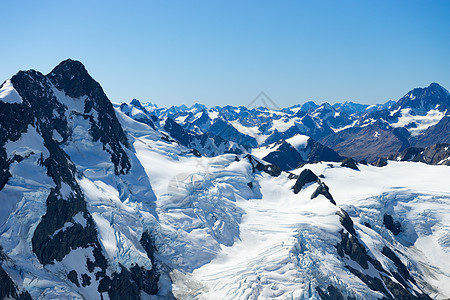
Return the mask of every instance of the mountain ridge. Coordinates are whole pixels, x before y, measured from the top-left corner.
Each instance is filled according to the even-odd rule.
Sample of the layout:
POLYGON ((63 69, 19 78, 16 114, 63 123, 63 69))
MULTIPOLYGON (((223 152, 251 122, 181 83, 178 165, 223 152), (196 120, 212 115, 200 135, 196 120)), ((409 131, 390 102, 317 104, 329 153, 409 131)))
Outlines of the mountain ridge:
MULTIPOLYGON (((0 296, 9 298, 38 299, 42 298, 135 299, 286 297, 305 299, 365 299, 386 298, 428 299, 447 296, 445 268, 448 249, 446 219, 450 213, 446 205, 450 191, 444 183, 449 168, 412 162, 420 155, 424 162, 443 161, 447 152, 446 145, 430 149, 406 149, 403 158, 376 166, 358 164, 343 157, 314 138, 363 128, 374 139, 388 133, 409 144, 412 133, 404 126, 391 126, 406 116, 385 109, 372 123, 373 110, 362 114, 339 112, 331 105, 299 107, 286 112, 256 109, 226 107, 209 109, 199 105, 183 109, 147 107, 136 100, 129 104, 112 104, 101 87, 79 61, 65 60, 46 76, 34 70, 19 72, 0 88, 0 199, 3 203, 0 215, 0 296), (425 204, 432 215, 422 211, 425 204), (427 252, 429 245, 438 251, 427 252)), ((431 130, 440 130, 438 125, 430 125, 431 130)))
POLYGON ((217 119, 224 123, 228 123, 239 131, 249 134, 258 141, 258 146, 262 146, 290 138, 297 134, 307 135, 329 147, 338 151, 341 156, 351 156, 358 160, 364 159, 370 161, 374 161, 380 157, 397 153, 410 146, 428 147, 437 142, 444 143, 449 141, 449 137, 444 129, 450 100, 450 96, 445 88, 436 83, 431 83, 428 87, 412 89, 396 102, 389 101, 384 104, 370 106, 348 102, 331 105, 326 102, 320 105, 310 102, 300 105, 296 105, 276 111, 269 110, 265 108, 252 108, 227 106, 205 109, 204 105, 197 104, 190 107, 149 108, 148 112, 158 117, 164 118, 169 117, 188 129, 201 133, 207 133, 212 123, 217 119), (383 145, 372 136, 377 136, 377 130, 386 131, 388 138, 383 145), (365 147, 365 154, 359 154, 360 146, 353 147, 355 140, 360 140, 365 147), (362 128, 373 128, 368 131, 362 128), (349 143, 342 143, 343 139, 349 143), (201 117, 196 116, 201 112, 201 117))

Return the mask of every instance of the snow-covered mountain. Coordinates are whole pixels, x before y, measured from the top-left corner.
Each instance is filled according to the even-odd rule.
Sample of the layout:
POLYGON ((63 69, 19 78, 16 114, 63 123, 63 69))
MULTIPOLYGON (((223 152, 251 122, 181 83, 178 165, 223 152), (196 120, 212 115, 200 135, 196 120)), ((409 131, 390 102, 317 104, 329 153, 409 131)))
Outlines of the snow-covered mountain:
POLYGON ((0 299, 368 299, 444 299, 450 297, 450 207, 449 167, 426 161, 433 150, 417 150, 414 157, 407 155, 374 166, 343 159, 338 153, 318 142, 316 138, 365 127, 362 119, 392 109, 383 107, 372 108, 349 104, 339 106, 307 104, 278 111, 228 107, 207 108, 203 106, 160 108, 135 101, 112 105, 99 85, 80 62, 66 59, 47 75, 32 70, 19 72, 0 86, 0 274, 0 299), (419 153, 428 164, 415 162, 419 153))
POLYGON ((252 149, 252 154, 278 166, 285 171, 296 169, 302 164, 309 162, 328 161, 340 162, 343 158, 333 150, 315 141, 307 136, 297 134, 291 138, 258 148, 252 149))
POLYGON ((450 143, 450 136, 448 132, 448 108, 450 104, 450 96, 447 90, 433 82, 429 87, 413 89, 396 102, 392 101, 377 105, 366 105, 350 102, 331 104, 325 103, 318 105, 313 102, 297 105, 279 110, 272 110, 264 107, 254 108, 226 106, 208 108, 198 103, 191 107, 181 106, 173 106, 169 108, 158 108, 151 104, 139 104, 135 105, 154 116, 164 120, 169 117, 186 130, 200 134, 218 135, 224 139, 235 141, 246 149, 265 146, 292 138, 296 135, 306 135, 335 150, 343 157, 353 157, 359 160, 375 161, 378 157, 387 157, 410 147, 428 147, 438 143, 450 143))
POLYGON ((2 249, 1 268, 4 276, 1 285, 2 299, 19 295, 33 299, 82 298, 138 299, 143 294, 155 294, 158 290, 158 274, 154 254, 154 244, 151 233, 156 225, 155 196, 150 183, 131 143, 133 138, 126 135, 116 115, 115 110, 98 83, 91 78, 81 63, 67 59, 46 76, 36 71, 20 71, 1 87, 0 110, 1 114, 0 171, 1 230, 0 243, 2 249))

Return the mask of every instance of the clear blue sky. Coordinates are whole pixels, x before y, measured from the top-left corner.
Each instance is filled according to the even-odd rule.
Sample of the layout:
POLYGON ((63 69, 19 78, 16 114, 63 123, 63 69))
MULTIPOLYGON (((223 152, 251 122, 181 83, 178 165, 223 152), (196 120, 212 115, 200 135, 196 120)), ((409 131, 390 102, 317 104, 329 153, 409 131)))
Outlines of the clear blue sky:
POLYGON ((31 1, 9 1, 2 3, 0 49, 0 81, 7 79, 21 69, 36 69, 46 74, 63 59, 70 58, 82 61, 93 77, 100 82, 110 99, 117 102, 127 102, 134 98, 155 103, 159 106, 199 103, 210 105, 247 105, 259 92, 264 91, 281 107, 302 103, 309 100, 334 102, 351 101, 370 104, 384 102, 390 99, 397 100, 412 88, 426 86, 435 81, 450 90, 450 1, 201 1, 31 1))

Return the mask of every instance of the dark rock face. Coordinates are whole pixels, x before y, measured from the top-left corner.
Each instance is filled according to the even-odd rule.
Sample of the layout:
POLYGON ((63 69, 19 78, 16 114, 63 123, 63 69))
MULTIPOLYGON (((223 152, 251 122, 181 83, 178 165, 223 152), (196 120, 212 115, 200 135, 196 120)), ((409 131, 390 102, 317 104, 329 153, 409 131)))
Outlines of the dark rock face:
POLYGON ((123 102, 120 106, 120 110, 129 117, 134 119, 149 126, 153 129, 156 129, 153 118, 151 118, 156 116, 150 114, 142 105, 138 100, 134 99, 133 99, 130 104, 124 103, 123 102), (134 116, 132 113, 133 108, 138 110, 142 113, 138 116, 134 116))
POLYGON ((0 101, 0 191, 4 186, 11 175, 9 171, 9 166, 13 161, 7 158, 7 154, 3 146, 8 140, 15 141, 19 139, 22 133, 26 131, 28 126, 33 120, 33 112, 28 108, 18 104, 11 104, 0 101))
POLYGON ((139 270, 137 269, 131 270, 134 275, 135 282, 138 282, 138 286, 140 286, 142 290, 149 294, 156 294, 158 290, 158 286, 159 274, 157 273, 155 261, 154 254, 156 250, 153 240, 147 230, 142 235, 140 241, 143 247, 146 252, 149 259, 151 260, 153 268, 150 270, 139 270))
MULTIPOLYGON (((93 222, 87 211, 84 197, 76 180, 76 168, 67 155, 60 147, 58 142, 53 139, 52 133, 55 129, 63 138, 62 142, 66 141, 71 133, 65 117, 65 106, 55 99, 53 94, 50 81, 40 73, 35 71, 20 72, 11 78, 11 81, 23 100, 22 110, 25 117, 18 128, 24 128, 28 125, 23 121, 33 122, 44 140, 44 144, 50 155, 40 163, 46 167, 48 176, 52 178, 56 186, 51 191, 47 199, 47 211, 36 228, 32 241, 33 250, 41 263, 48 264, 55 260, 60 260, 73 249, 94 245, 100 248, 97 239, 97 233, 93 222), (63 227, 65 223, 72 222, 74 216, 78 213, 82 213, 87 220, 87 228, 83 228, 79 223, 52 236, 57 230, 63 227), (73 190, 66 200, 62 199, 61 188, 64 183, 73 190)), ((8 139, 18 134, 17 130, 7 135, 8 139)), ((19 125, 13 119, 13 124, 5 124, 8 129, 15 125, 19 125)))
POLYGON ((42 163, 47 169, 48 176, 52 178, 56 185, 47 198, 47 211, 35 231, 32 241, 33 249, 41 263, 48 264, 55 260, 60 260, 73 249, 94 245, 100 248, 97 239, 97 234, 94 223, 87 211, 84 197, 76 180, 76 168, 67 155, 52 137, 52 132, 55 128, 65 141, 71 133, 64 115, 65 109, 63 105, 57 101, 53 94, 49 81, 41 74, 35 71, 20 72, 10 80, 23 99, 24 104, 28 106, 35 121, 37 128, 44 140, 44 145, 48 150, 50 155, 42 163), (81 212, 88 222, 86 230, 78 223, 64 231, 60 231, 53 237, 54 232, 63 227, 66 222, 72 222, 75 215, 81 212), (73 191, 67 200, 62 199, 60 191, 63 184, 67 184, 73 191), (55 110, 59 114, 54 114, 55 110))
POLYGON ((398 235, 401 231, 401 225, 399 221, 394 220, 392 216, 386 213, 385 213, 383 217, 383 223, 387 229, 391 231, 394 235, 398 235))
POLYGON ((33 250, 42 264, 52 264, 54 260, 60 261, 72 250, 80 247, 85 248, 92 246, 98 249, 102 249, 97 240, 97 232, 93 221, 87 212, 86 205, 83 197, 79 194, 72 196, 67 201, 60 198, 55 190, 52 191, 47 199, 47 211, 38 225, 34 233, 32 240, 33 250), (55 234, 53 233, 64 227, 64 223, 73 222, 73 218, 77 213, 82 213, 84 218, 87 219, 86 229, 81 224, 76 223, 72 226, 55 234))
POLYGON ((367 275, 355 269, 350 266, 346 266, 346 267, 349 271, 355 275, 368 286, 371 290, 378 291, 382 293, 386 296, 387 296, 387 299, 393 299, 389 292, 388 292, 384 286, 383 281, 378 278, 367 275))
POLYGON ((209 129, 209 132, 217 136, 218 136, 227 141, 233 141, 240 145, 244 146, 245 148, 249 148, 256 147, 258 144, 255 138, 251 137, 240 132, 227 122, 219 118, 214 121, 214 122, 209 129))
POLYGON ((42 138, 50 143, 51 135, 47 130, 55 128, 63 138, 63 142, 68 139, 69 131, 68 126, 64 116, 64 106, 58 102, 51 92, 51 85, 45 77, 40 73, 32 70, 25 72, 21 71, 11 78, 11 82, 17 91, 18 90, 23 100, 23 104, 13 104, 5 103, 0 101, 0 190, 4 186, 11 175, 9 172, 9 167, 12 162, 21 158, 11 159, 7 158, 5 150, 3 146, 7 140, 15 141, 19 139, 22 133, 27 131, 28 125, 32 125, 40 132, 48 134, 42 138), (53 115, 53 111, 58 112, 53 115))
POLYGON ((28 292, 27 291, 19 292, 17 287, 14 283, 9 275, 5 272, 1 266, 0 267, 0 299, 11 299, 26 300, 30 300, 32 299, 28 292))
POLYGON ((379 159, 375 161, 372 165, 378 167, 383 167, 387 165, 388 163, 386 158, 379 158, 379 159))
MULTIPOLYGON (((380 262, 370 255, 366 247, 359 239, 355 230, 353 221, 346 211, 342 209, 335 213, 340 216, 340 222, 347 232, 341 229, 341 241, 336 246, 337 253, 343 259, 349 259, 355 261, 363 270, 368 270, 370 263, 376 270, 379 276, 373 277, 368 275, 347 264, 344 265, 348 270, 362 281, 372 290, 381 292, 384 296, 384 299, 430 299, 427 295, 422 292, 417 292, 411 289, 411 284, 416 285, 415 281, 411 276, 407 268, 393 251, 386 246, 383 248, 382 253, 395 263, 397 271, 388 271, 383 268, 380 262), (399 284, 392 280, 392 276, 396 280, 402 284, 399 284)), ((323 296, 320 292, 319 295, 324 299, 330 299, 323 296)))
POLYGON ((173 120, 171 118, 167 118, 165 123, 164 128, 171 136, 173 138, 179 142, 181 144, 188 147, 191 143, 194 138, 194 136, 189 133, 177 123, 173 120))
MULTIPOLYGON (((410 274, 407 268, 401 261, 397 255, 391 249, 386 246, 382 248, 382 253, 392 261, 393 261, 398 270, 398 271, 403 278, 412 282, 415 283, 414 279, 410 274)), ((401 283, 406 287, 407 287, 406 284, 401 283)), ((401 281, 399 280, 399 282, 403 282, 401 281)))
POLYGON ((225 140, 219 136, 213 135, 209 133, 203 134, 197 134, 188 130, 187 130, 177 123, 172 119, 168 117, 165 123, 164 128, 170 135, 174 139, 182 145, 188 148, 193 149, 193 154, 198 157, 203 155, 208 156, 213 156, 221 154, 227 153, 242 154, 242 149, 233 147, 230 141, 225 140), (218 152, 219 150, 211 149, 211 145, 208 145, 208 142, 210 142, 217 147, 226 149, 222 152, 218 152))
POLYGON ((442 143, 450 144, 450 116, 446 115, 437 124, 430 127, 425 130, 421 135, 417 137, 412 141, 412 145, 416 147, 421 147, 423 148, 431 146, 437 143, 444 144, 442 143))
POLYGON ((313 193, 311 196, 311 199, 313 199, 317 197, 318 195, 322 195, 326 197, 332 204, 336 205, 336 203, 329 191, 329 189, 327 185, 325 183, 321 182, 317 188, 313 193))
POLYGON ((306 169, 302 171, 297 179, 295 184, 293 188, 294 189, 294 193, 296 194, 307 184, 313 182, 317 182, 318 178, 316 174, 314 174, 311 170, 307 169, 306 169))
POLYGON ((310 151, 308 155, 308 161, 310 162, 323 161, 338 162, 342 160, 342 156, 341 156, 334 150, 312 139, 311 138, 308 142, 307 148, 311 150, 310 151))
MULTIPOLYGON (((140 291, 138 285, 134 281, 132 277, 132 273, 125 268, 123 266, 120 273, 114 273, 112 278, 108 283, 109 288, 107 290, 110 299, 113 300, 129 299, 132 300, 136 299, 136 300, 140 299, 140 291)), ((104 287, 100 288, 99 284, 99 291, 104 289, 104 287)))
POLYGON ((357 163, 353 160, 355 159, 350 158, 346 158, 341 164, 342 167, 345 167, 356 170, 359 170, 358 166, 357 168, 357 163))
POLYGON ((364 127, 352 127, 327 136, 318 141, 335 150, 340 155, 347 157, 352 157, 355 159, 360 160, 364 159, 370 162, 381 156, 388 156, 397 153, 410 146, 407 138, 403 136, 406 132, 398 131, 394 131, 386 124, 382 122, 378 122, 364 127))
POLYGON ((320 287, 316 287, 316 290, 321 298, 321 299, 326 300, 340 300, 349 299, 344 297, 340 291, 338 289, 331 285, 330 284, 327 288, 327 291, 322 290, 320 287))
POLYGON ((298 168, 301 164, 306 162, 329 161, 339 161, 343 158, 333 150, 321 144, 310 138, 309 137, 306 147, 302 149, 296 149, 289 143, 283 140, 275 145, 279 145, 275 151, 271 152, 263 158, 266 161, 278 165, 283 171, 289 171, 298 168))
POLYGON ((338 243, 337 247, 337 251, 340 256, 344 258, 344 254, 348 255, 352 260, 356 262, 364 269, 368 269, 368 258, 365 247, 360 243, 356 237, 347 233, 341 232, 341 243, 338 243))
POLYGON ((75 270, 71 270, 67 275, 67 278, 72 282, 78 287, 80 287, 80 285, 78 279, 78 275, 76 271, 75 270))
POLYGON ((426 163, 435 165, 436 164, 441 164, 450 165, 450 160, 449 162, 450 154, 450 144, 435 144, 435 145, 425 148, 419 155, 415 157, 414 161, 418 161, 426 163))
POLYGON ((262 159, 270 163, 277 164, 283 171, 289 171, 297 168, 304 160, 300 154, 293 146, 286 142, 282 142, 278 149, 270 153, 262 159))
MULTIPOLYGON (((370 276, 348 265, 344 265, 348 270, 366 284, 372 290, 381 292, 386 299, 432 299, 422 292, 417 292, 411 289, 411 284, 417 285, 413 277, 412 278, 407 268, 393 251, 386 246, 383 249, 381 253, 393 261, 397 269, 397 272, 393 271, 389 272, 384 270, 380 262, 368 254, 366 247, 359 240, 353 226, 353 222, 347 213, 343 210, 336 212, 340 217, 340 222, 347 232, 341 231, 341 242, 336 245, 336 249, 339 256, 344 259, 346 257, 354 261, 365 270, 369 270, 369 262, 377 270, 380 278, 370 276), (392 277, 400 283, 393 281, 392 277)), ((319 295, 324 299, 331 299, 323 297, 320 292, 319 295)))
POLYGON ((260 161, 251 155, 246 155, 245 158, 247 158, 251 164, 252 166, 252 171, 256 173, 256 170, 265 172, 266 173, 274 177, 276 177, 280 175, 282 171, 277 165, 271 164, 265 164, 260 161))
POLYGON ((335 213, 340 216, 340 222, 343 227, 347 230, 347 232, 341 231, 341 242, 336 245, 336 248, 339 255, 342 259, 346 254, 354 261, 358 263, 363 269, 368 269, 368 263, 370 262, 377 270, 381 272, 385 272, 380 263, 369 255, 367 253, 365 246, 360 242, 358 238, 355 230, 353 221, 346 211, 341 209, 335 213))
POLYGON ((339 210, 335 213, 340 216, 340 220, 339 218, 341 224, 351 235, 356 236, 356 233, 354 228, 352 219, 350 217, 346 211, 342 209, 339 210))
POLYGON ((416 157, 425 149, 421 148, 413 147, 408 147, 410 148, 407 148, 398 154, 396 155, 391 156, 390 159, 394 160, 407 161, 415 161, 416 157))
POLYGON ((276 165, 272 164, 268 164, 270 165, 265 165, 263 171, 270 175, 274 177, 276 177, 280 175, 282 170, 276 165))
POLYGON ((392 159, 398 159, 396 160, 406 161, 421 162, 433 165, 441 164, 446 165, 450 165, 450 144, 436 144, 429 147, 424 148, 420 148, 412 147, 406 149, 397 155, 392 157, 392 159))

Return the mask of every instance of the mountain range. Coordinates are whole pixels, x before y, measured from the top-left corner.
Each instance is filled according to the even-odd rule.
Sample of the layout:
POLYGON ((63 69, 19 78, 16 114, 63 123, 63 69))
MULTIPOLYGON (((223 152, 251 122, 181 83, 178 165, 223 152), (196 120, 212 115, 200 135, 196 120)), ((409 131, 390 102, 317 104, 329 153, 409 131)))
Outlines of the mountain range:
MULTIPOLYGON (((120 109, 136 120, 143 122, 151 122, 164 129, 182 144, 210 157, 221 153, 248 151, 262 148, 275 149, 274 145, 299 135, 305 135, 322 146, 335 150, 338 155, 329 151, 329 157, 307 158, 302 156, 291 163, 291 170, 303 163, 318 160, 326 160, 335 161, 345 157, 374 162, 381 157, 386 158, 401 152, 410 147, 426 148, 437 144, 450 143, 450 137, 448 132, 450 96, 448 91, 435 82, 428 87, 413 89, 396 102, 389 101, 381 105, 364 105, 350 102, 331 104, 325 103, 320 105, 310 102, 279 110, 273 110, 263 107, 254 108, 226 106, 209 108, 200 104, 195 104, 189 108, 185 106, 174 106, 167 108, 159 108, 149 103, 141 104, 136 98, 129 104, 121 104, 120 109), (207 137, 214 139, 214 143, 209 143, 205 148, 207 137), (212 144, 223 147, 221 151, 217 149, 212 150, 212 144)), ((293 153, 291 149, 284 145, 281 150, 293 153)))
POLYGON ((69 59, 62 62, 46 75, 34 70, 20 71, 0 85, 0 299, 381 299, 444 299, 450 297, 450 223, 449 150, 448 120, 449 92, 437 84, 412 90, 396 102, 368 106, 349 102, 330 105, 311 102, 279 110, 228 106, 208 108, 200 104, 162 108, 135 100, 128 103, 112 103, 81 62, 69 59))

